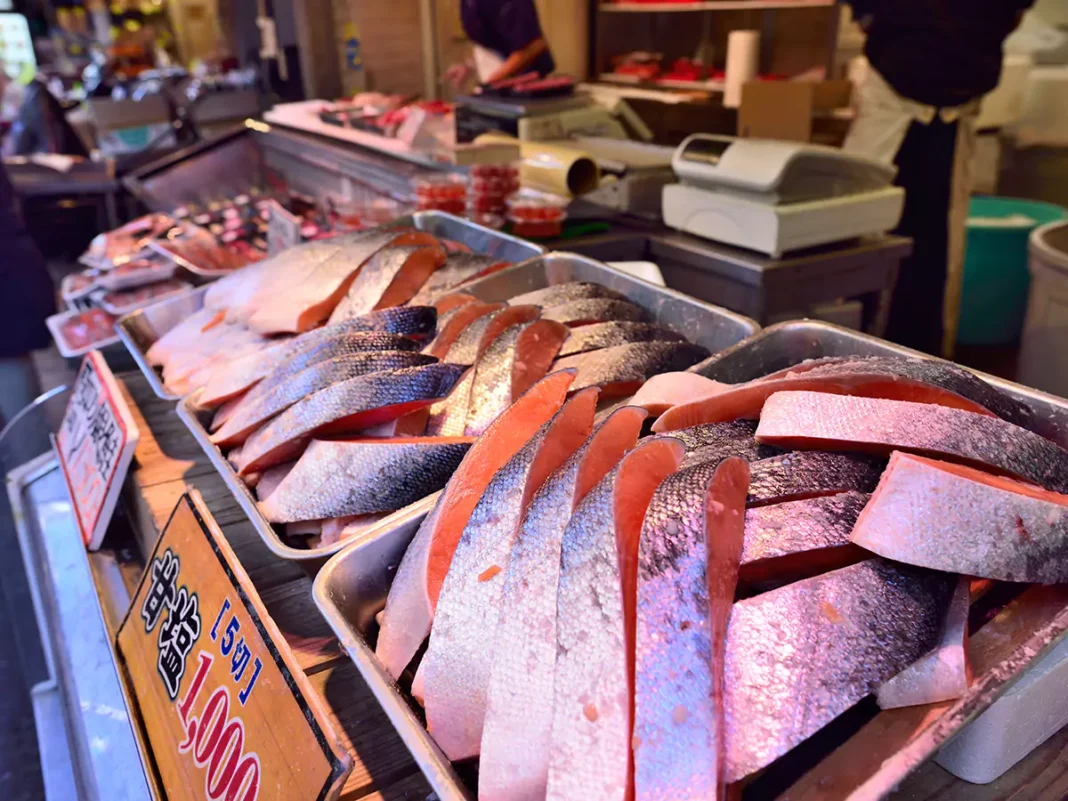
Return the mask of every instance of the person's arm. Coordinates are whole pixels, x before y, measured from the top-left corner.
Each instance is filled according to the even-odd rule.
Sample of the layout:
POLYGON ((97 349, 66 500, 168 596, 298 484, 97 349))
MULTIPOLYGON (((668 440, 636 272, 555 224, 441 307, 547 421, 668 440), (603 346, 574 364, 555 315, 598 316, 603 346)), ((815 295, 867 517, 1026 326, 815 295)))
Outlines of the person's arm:
POLYGON ((547 43, 543 37, 539 36, 524 47, 511 53, 498 69, 490 75, 486 83, 490 83, 521 74, 544 52, 548 49, 547 43))

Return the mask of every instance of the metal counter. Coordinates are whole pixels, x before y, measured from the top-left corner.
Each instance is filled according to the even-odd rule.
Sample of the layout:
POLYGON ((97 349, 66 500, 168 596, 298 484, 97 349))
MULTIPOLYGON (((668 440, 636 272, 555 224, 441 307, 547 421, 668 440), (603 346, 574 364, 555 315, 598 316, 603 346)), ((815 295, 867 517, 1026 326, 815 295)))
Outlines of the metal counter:
POLYGON ((893 235, 880 235, 799 251, 776 258, 662 228, 655 230, 613 233, 551 243, 555 246, 605 261, 650 261, 658 264, 669 287, 752 318, 764 326, 785 315, 804 317, 813 306, 844 298, 862 301, 867 332, 879 336, 884 330, 889 296, 896 279, 899 262, 912 252, 911 239, 893 235))

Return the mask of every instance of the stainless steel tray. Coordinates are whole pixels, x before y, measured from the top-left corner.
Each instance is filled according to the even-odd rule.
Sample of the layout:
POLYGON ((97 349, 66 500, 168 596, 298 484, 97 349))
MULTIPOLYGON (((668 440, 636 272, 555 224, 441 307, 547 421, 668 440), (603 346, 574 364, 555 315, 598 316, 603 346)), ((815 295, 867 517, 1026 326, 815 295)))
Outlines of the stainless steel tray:
MULTIPOLYGON (((148 364, 145 354, 151 345, 179 322, 202 308, 205 287, 201 287, 193 293, 162 301, 120 318, 116 324, 116 331, 139 366, 157 396, 167 400, 177 400, 181 397, 164 388, 160 372, 148 364)), ((438 237, 453 240, 466 245, 476 252, 497 256, 503 260, 519 262, 544 253, 545 249, 532 243, 476 225, 470 221, 441 212, 430 211, 412 214, 395 220, 390 226, 410 226, 438 237)))
MULTIPOLYGON (((383 707, 439 797, 445 801, 474 798, 473 788, 466 786, 426 731, 421 714, 407 691, 391 679, 373 653, 378 631, 375 615, 382 609, 399 562, 431 505, 430 501, 379 530, 378 535, 349 545, 326 563, 314 580, 314 600, 383 707)), ((1032 663, 1068 633, 1068 599, 1066 605, 1032 631, 1015 639, 1012 653, 984 675, 976 676, 968 693, 939 714, 923 714, 930 706, 880 713, 892 716, 895 728, 889 733, 901 739, 902 729, 911 737, 900 741, 900 748, 871 760, 870 775, 864 774, 861 788, 841 788, 832 775, 807 774, 808 785, 818 783, 821 789, 813 796, 799 791, 798 798, 867 800, 886 798, 898 784, 1007 689, 1032 663)), ((795 321, 774 326, 702 363, 701 372, 717 379, 735 382, 756 377, 813 357, 855 355, 902 355, 930 357, 857 332, 816 321, 795 321)), ((986 380, 1026 402, 1050 420, 1062 434, 1068 432, 1068 401, 998 379, 983 376, 986 380)), ((841 762, 851 740, 846 740, 840 751, 827 749, 841 762)), ((809 757, 818 770, 824 769, 821 754, 809 757)), ((769 798, 779 796, 778 791, 754 797, 769 798)))
POLYGON ((656 286, 629 275, 588 257, 566 252, 551 252, 464 285, 463 290, 485 301, 502 301, 522 293, 569 281, 587 281, 602 284, 621 293, 650 312, 655 322, 668 326, 695 343, 705 346, 714 354, 738 343, 757 332, 760 326, 751 319, 668 288, 656 286))
POLYGON ((401 226, 412 227, 437 237, 462 243, 476 252, 498 257, 504 260, 518 263, 546 252, 546 248, 526 240, 478 225, 468 220, 445 212, 435 211, 422 211, 403 216, 388 224, 392 227, 401 226))
POLYGON ((287 544, 279 533, 260 511, 255 496, 237 474, 222 452, 210 439, 207 426, 212 413, 199 413, 190 406, 186 398, 178 402, 176 410, 179 417, 191 433, 232 493, 236 501, 246 514, 250 522, 270 551, 282 559, 301 562, 308 573, 314 573, 333 555, 351 542, 362 542, 375 539, 383 533, 390 530, 411 508, 425 514, 429 505, 425 499, 381 520, 353 539, 314 549, 295 548, 287 544))
MULTIPOLYGON (((734 344, 759 328, 751 320, 672 291, 640 281, 587 258, 570 254, 559 253, 539 256, 468 285, 464 290, 486 298, 508 297, 552 283, 569 280, 597 281, 623 292, 650 311, 656 321, 666 324, 712 350, 717 351, 734 344)), ((269 548, 281 558, 306 562, 312 570, 322 565, 326 559, 348 545, 349 541, 313 549, 300 549, 287 545, 272 524, 263 517, 252 493, 238 476, 221 451, 210 439, 207 427, 211 414, 200 414, 183 399, 177 406, 178 414, 232 491, 237 501, 269 548)), ((430 503, 424 499, 384 519, 360 535, 359 541, 367 541, 393 529, 397 522, 428 511, 430 503)), ((452 231, 434 231, 447 236, 452 231)))
POLYGON ((164 388, 161 373, 148 363, 146 355, 148 350, 156 341, 182 321, 202 308, 207 287, 205 286, 181 295, 163 300, 121 317, 115 324, 116 332, 139 367, 157 396, 167 400, 176 400, 181 397, 164 388))

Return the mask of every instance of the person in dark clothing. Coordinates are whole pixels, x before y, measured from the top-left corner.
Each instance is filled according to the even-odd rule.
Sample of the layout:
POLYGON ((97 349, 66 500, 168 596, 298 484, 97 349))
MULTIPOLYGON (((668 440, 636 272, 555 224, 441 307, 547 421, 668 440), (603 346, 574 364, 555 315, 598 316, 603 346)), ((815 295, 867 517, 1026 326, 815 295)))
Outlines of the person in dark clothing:
POLYGON ((991 0, 978 4, 970 0, 847 0, 867 36, 865 54, 869 63, 868 73, 857 93, 857 115, 843 149, 897 165, 896 183, 906 191, 904 212, 897 233, 914 239, 914 253, 902 262, 889 313, 886 335, 890 340, 933 354, 951 355, 959 316, 966 214, 971 185, 970 164, 974 149, 975 123, 981 97, 995 88, 1001 74, 1003 40, 1012 32, 1033 0, 991 0))
POLYGON ((89 153, 69 122, 61 105, 48 89, 43 79, 38 77, 28 83, 17 117, 12 126, 4 146, 4 155, 29 155, 37 153, 52 153, 88 157, 89 153))
POLYGON ((0 164, 0 424, 10 419, 39 394, 39 386, 30 356, 31 351, 49 346, 52 341, 44 319, 55 311, 55 290, 43 256, 30 236, 19 214, 13 187, 5 169, 0 164))
POLYGON ((461 0, 461 22, 465 32, 473 43, 472 61, 450 67, 445 77, 456 86, 466 80, 473 70, 477 73, 479 83, 485 84, 533 71, 545 76, 555 70, 555 64, 542 30, 533 0, 461 0))

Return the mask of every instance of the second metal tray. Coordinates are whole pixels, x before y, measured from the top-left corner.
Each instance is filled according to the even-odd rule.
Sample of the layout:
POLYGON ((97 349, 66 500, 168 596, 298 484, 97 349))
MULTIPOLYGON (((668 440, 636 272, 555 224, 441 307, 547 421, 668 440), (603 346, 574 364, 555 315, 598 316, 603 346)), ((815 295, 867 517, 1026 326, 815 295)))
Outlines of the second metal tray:
MULTIPOLYGON (((1004 636, 1008 648, 996 667, 976 676, 965 696, 943 708, 915 707, 881 713, 890 716, 885 736, 862 728, 835 750, 837 743, 826 747, 822 755, 801 746, 815 769, 795 784, 799 772, 772 793, 754 789, 747 797, 772 798, 790 786, 785 797, 819 798, 823 801, 885 799, 905 778, 998 697, 1039 657, 1066 636, 1068 629, 1068 602, 1059 605, 1054 601, 1046 603, 1045 616, 1033 629, 1004 636), (823 756, 834 764, 864 762, 862 788, 841 787, 825 765, 823 756), (817 794, 805 794, 805 783, 819 782, 817 794)), ((475 797, 474 788, 463 781, 428 733, 419 708, 406 689, 392 680, 373 653, 379 629, 375 617, 383 607, 398 565, 432 503, 381 528, 376 537, 349 544, 320 570, 314 581, 314 599, 442 801, 458 801, 475 797)), ((816 321, 795 321, 774 326, 702 363, 700 373, 729 382, 748 380, 808 359, 826 356, 867 355, 930 357, 857 332, 816 321)), ((1062 435, 1068 434, 1068 401, 1009 382, 984 376, 989 382, 1030 405, 1062 435)))

